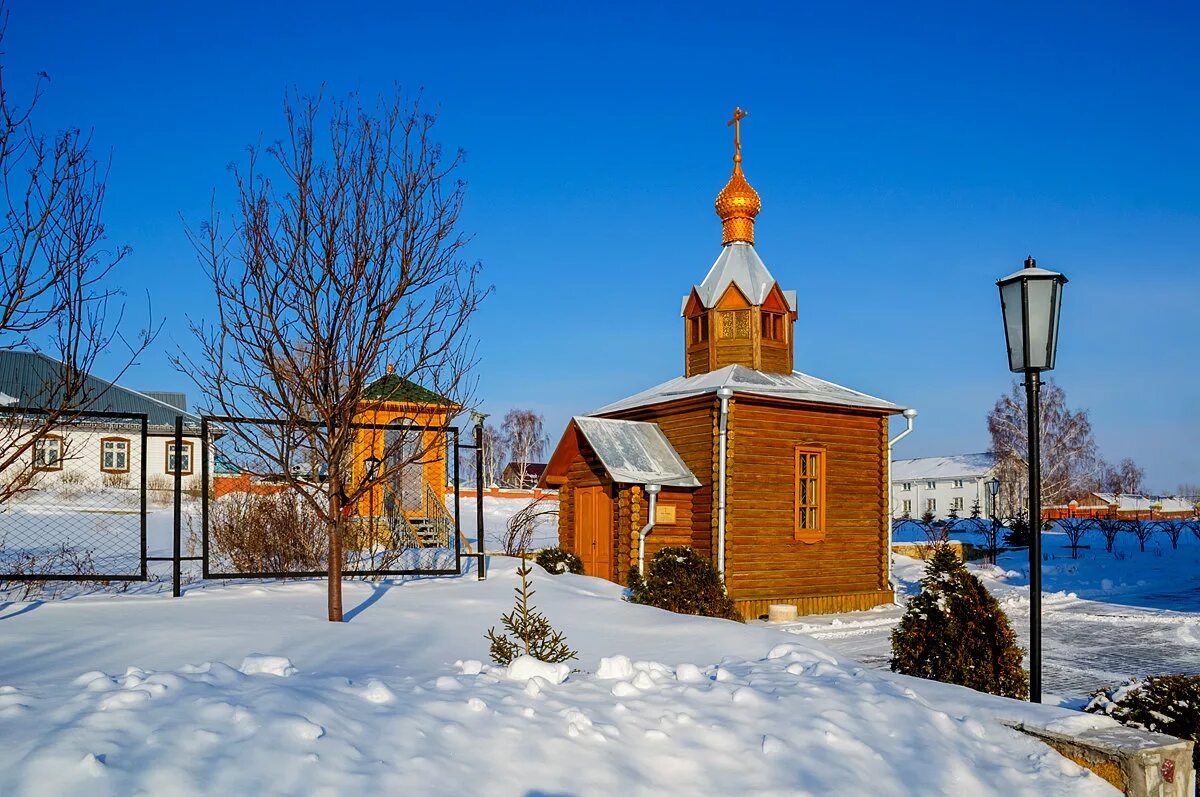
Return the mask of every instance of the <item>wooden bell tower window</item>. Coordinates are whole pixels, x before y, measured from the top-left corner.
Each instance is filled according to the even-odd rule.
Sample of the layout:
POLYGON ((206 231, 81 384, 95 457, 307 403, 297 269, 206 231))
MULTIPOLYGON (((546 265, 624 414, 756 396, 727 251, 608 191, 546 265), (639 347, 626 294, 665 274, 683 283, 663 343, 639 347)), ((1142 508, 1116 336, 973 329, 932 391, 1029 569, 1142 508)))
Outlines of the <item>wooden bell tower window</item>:
POLYGON ((761 322, 762 336, 763 340, 783 342, 785 339, 785 331, 784 318, 783 314, 765 311, 761 313, 761 322))
POLYGON ((718 317, 720 325, 720 336, 724 339, 746 339, 750 337, 750 310, 734 310, 732 311, 722 311, 718 313, 718 317))
POLYGON ((808 543, 814 543, 824 539, 826 531, 825 526, 825 453, 823 449, 798 445, 795 447, 794 496, 794 535, 796 540, 808 543))
POLYGON ((689 319, 689 343, 694 345, 705 343, 709 340, 708 319, 708 314, 702 314, 689 319))

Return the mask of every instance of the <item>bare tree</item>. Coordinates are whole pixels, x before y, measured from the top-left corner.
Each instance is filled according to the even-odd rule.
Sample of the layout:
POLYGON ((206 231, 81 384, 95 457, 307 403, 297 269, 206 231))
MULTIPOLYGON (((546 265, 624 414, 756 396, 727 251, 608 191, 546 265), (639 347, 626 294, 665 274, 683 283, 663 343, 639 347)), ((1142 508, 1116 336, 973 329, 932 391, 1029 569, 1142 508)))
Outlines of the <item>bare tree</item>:
POLYGON ((1173 550, 1177 550, 1179 540, 1183 532, 1187 529, 1189 524, 1186 520, 1174 519, 1159 521, 1159 527, 1169 539, 1173 550))
POLYGON ((1077 558, 1078 548, 1083 536, 1093 525, 1093 521, 1088 518, 1062 518, 1056 521, 1057 525, 1068 538, 1072 552, 1072 558, 1077 558))
POLYGON ((510 555, 523 555, 531 549, 534 534, 539 526, 558 516, 559 508, 557 499, 543 496, 531 501, 515 513, 508 521, 503 544, 504 553, 510 555))
MULTIPOLYGON (((88 378, 100 355, 120 346, 123 350, 120 360, 106 376, 116 381, 150 343, 154 333, 146 328, 126 338, 121 333, 124 311, 110 282, 111 272, 130 252, 129 246, 109 244, 103 219, 108 164, 101 165, 91 153, 91 134, 75 127, 48 136, 38 129, 34 113, 49 78, 41 73, 25 105, 10 98, 0 63, 0 178, 3 190, 0 199, 0 355, 21 350, 37 352, 48 359, 21 395, 0 394, 0 430, 0 505, 31 486, 37 472, 31 450, 48 433, 72 422, 99 398, 107 384, 88 378), (13 413, 18 407, 39 409, 37 413, 13 413)), ((0 2, 0 44, 6 34, 8 11, 0 2)), ((64 447, 61 459, 72 457, 64 447)))
MULTIPOLYGON (((188 233, 216 289, 218 317, 214 324, 192 323, 202 353, 176 356, 176 365, 192 375, 208 404, 225 415, 276 418, 275 426, 230 425, 232 443, 280 466, 281 478, 310 505, 324 527, 328 542, 328 618, 342 620, 341 581, 346 523, 343 511, 388 477, 385 473, 356 475, 351 460, 366 386, 387 367, 399 380, 423 385, 459 408, 468 404, 474 349, 466 327, 487 292, 477 282, 479 266, 463 260, 464 237, 458 228, 466 185, 455 176, 463 155, 445 156, 432 137, 436 117, 398 92, 368 108, 355 98, 323 103, 319 97, 285 101, 286 138, 265 148, 250 147, 245 165, 233 167, 238 203, 228 230, 215 207, 210 221, 188 233), (321 463, 322 479, 289 466, 298 459, 321 463)), ((389 469, 424 459, 429 449, 411 445, 411 435, 399 435, 384 448, 389 469)))
POLYGON ((504 438, 494 425, 488 424, 483 429, 483 471, 484 485, 476 485, 481 490, 486 487, 490 487, 497 484, 504 465, 507 447, 504 438))
POLYGON ((1102 518, 1097 521, 1100 530, 1105 540, 1106 552, 1111 553, 1113 552, 1115 542, 1120 533, 1125 528, 1125 522, 1120 520, 1115 517, 1102 518))
MULTIPOLYGON (((1041 460, 1042 479, 1041 498, 1044 505, 1064 504, 1078 493, 1088 490, 1095 484, 1100 464, 1087 410, 1072 410, 1067 407, 1065 390, 1051 380, 1043 383, 1041 394, 1041 460)), ((1010 514, 1025 504, 1024 494, 1028 492, 1027 463, 1028 444, 1027 419, 1024 390, 1015 382, 1010 393, 999 398, 986 419, 992 442, 992 451, 997 459, 1004 512, 1010 514)))
POLYGON ((523 488, 528 486, 528 468, 531 463, 542 456, 548 444, 542 416, 531 409, 512 409, 505 415, 501 427, 501 432, 507 442, 512 462, 516 470, 514 486, 523 488))
POLYGON ((1115 466, 1102 462, 1098 481, 1101 487, 1106 492, 1117 494, 1127 494, 1138 495, 1142 492, 1145 473, 1131 458, 1124 458, 1115 466))
POLYGON ((1144 553, 1145 549, 1146 543, 1152 536, 1157 527, 1157 522, 1151 520, 1138 517, 1127 522, 1128 529, 1132 532, 1139 542, 1140 552, 1144 553))

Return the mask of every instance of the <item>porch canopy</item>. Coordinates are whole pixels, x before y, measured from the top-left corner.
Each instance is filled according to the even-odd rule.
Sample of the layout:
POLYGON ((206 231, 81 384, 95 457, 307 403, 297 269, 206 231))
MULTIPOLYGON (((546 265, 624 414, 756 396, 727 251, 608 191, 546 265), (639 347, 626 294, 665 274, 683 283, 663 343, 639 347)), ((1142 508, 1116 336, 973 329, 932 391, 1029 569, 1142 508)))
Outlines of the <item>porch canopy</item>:
POLYGON ((546 468, 541 481, 544 486, 556 487, 566 481, 568 469, 581 453, 581 443, 591 450, 612 481, 621 484, 655 484, 668 487, 694 488, 701 486, 699 481, 679 456, 657 424, 644 422, 577 416, 571 420, 546 468))

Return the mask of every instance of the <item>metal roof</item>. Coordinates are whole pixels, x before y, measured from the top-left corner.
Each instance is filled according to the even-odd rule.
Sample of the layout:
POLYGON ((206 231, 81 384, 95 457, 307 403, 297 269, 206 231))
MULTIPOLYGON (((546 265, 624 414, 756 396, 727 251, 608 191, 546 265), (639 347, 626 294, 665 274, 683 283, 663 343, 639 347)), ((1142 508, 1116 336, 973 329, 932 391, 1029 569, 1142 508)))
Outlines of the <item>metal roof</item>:
POLYGON ((713 392, 722 387, 729 387, 736 393, 764 396, 797 401, 900 412, 902 406, 799 372, 787 374, 763 372, 735 364, 710 372, 690 377, 678 377, 639 393, 595 410, 589 415, 602 415, 638 407, 652 405, 713 392))
MULTIPOLYGON (((712 308, 731 284, 735 284, 753 305, 761 305, 776 282, 757 253, 753 244, 737 241, 726 245, 703 281, 694 288, 705 308, 712 308)), ((796 311, 796 291, 783 291, 790 310, 796 311)))
POLYGON ((892 481, 918 481, 928 479, 968 478, 978 478, 987 474, 997 464, 994 454, 985 452, 981 453, 894 460, 892 464, 892 481))
POLYGON ((679 456, 658 426, 652 423, 585 417, 579 416, 571 420, 585 438, 614 482, 629 484, 652 484, 681 487, 700 487, 699 481, 679 456))
MULTIPOLYGON (((59 372, 65 366, 60 362, 39 352, 0 350, 0 392, 17 400, 9 405, 24 408, 40 408, 54 405, 58 400, 59 372)), ((173 426, 176 416, 183 415, 186 424, 192 425, 200 422, 199 416, 143 393, 126 388, 88 373, 84 376, 82 394, 89 399, 79 409, 83 410, 145 414, 150 426, 173 426)))

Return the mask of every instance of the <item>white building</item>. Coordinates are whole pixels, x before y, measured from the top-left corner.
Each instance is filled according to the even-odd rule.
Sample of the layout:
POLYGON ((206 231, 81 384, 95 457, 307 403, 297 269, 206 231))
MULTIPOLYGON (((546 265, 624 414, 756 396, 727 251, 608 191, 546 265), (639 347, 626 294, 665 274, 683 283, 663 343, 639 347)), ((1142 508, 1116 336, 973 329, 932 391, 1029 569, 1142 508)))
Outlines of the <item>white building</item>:
POLYGON ((996 459, 990 452, 962 455, 894 460, 892 466, 892 500, 891 517, 896 518, 906 517, 920 518, 928 511, 937 519, 944 519, 954 512, 960 517, 970 517, 974 506, 978 505, 980 514, 986 518, 992 514, 991 499, 987 484, 996 474, 996 459))
MULTIPOLYGON (((22 500, 55 500, 65 494, 95 502, 128 502, 137 503, 144 468, 147 488, 160 491, 172 489, 176 456, 174 433, 175 418, 183 417, 184 432, 178 456, 183 490, 198 491, 201 486, 201 440, 198 434, 201 417, 188 411, 184 393, 135 391, 88 374, 83 376, 84 394, 90 397, 82 414, 40 436, 18 462, 0 473, 0 480, 20 480, 22 500)), ((62 364, 37 352, 0 350, 0 393, 5 413, 1 418, 5 434, 0 434, 0 455, 26 438, 23 428, 37 429, 32 420, 27 427, 23 419, 37 417, 23 411, 44 406, 47 387, 58 384, 56 374, 62 364)), ((209 455, 210 472, 214 461, 209 455)))

